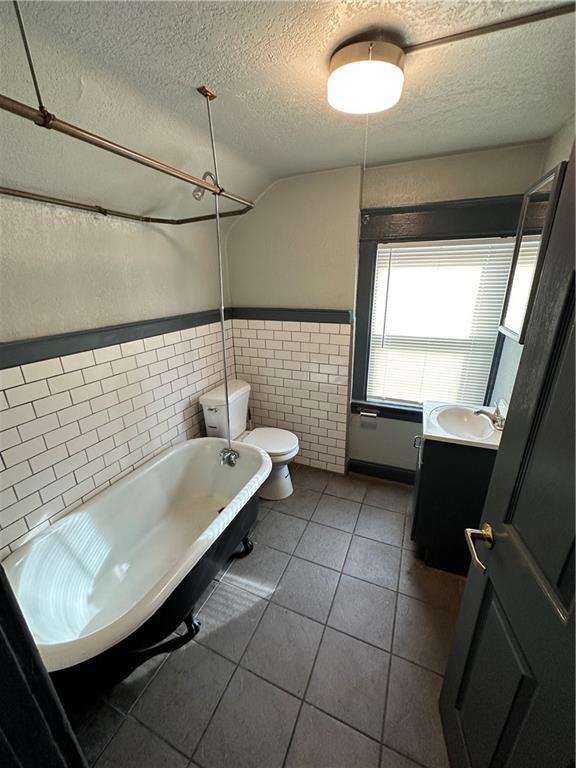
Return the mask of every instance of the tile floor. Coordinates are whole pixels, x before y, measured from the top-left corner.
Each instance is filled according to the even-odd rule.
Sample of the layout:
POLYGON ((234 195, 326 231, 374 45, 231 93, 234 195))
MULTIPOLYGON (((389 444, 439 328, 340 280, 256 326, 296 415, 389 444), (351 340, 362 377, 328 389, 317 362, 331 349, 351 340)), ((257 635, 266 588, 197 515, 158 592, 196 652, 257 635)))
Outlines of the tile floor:
POLYGON ((411 488, 355 475, 345 477, 297 466, 293 472, 295 492, 288 500, 261 504, 259 520, 253 532, 254 550, 248 558, 237 560, 210 585, 198 614, 203 626, 195 641, 167 656, 148 661, 110 691, 98 695, 90 709, 74 726, 90 765, 105 768, 443 768, 448 765, 436 707, 464 580, 426 567, 415 559, 409 537, 411 488))

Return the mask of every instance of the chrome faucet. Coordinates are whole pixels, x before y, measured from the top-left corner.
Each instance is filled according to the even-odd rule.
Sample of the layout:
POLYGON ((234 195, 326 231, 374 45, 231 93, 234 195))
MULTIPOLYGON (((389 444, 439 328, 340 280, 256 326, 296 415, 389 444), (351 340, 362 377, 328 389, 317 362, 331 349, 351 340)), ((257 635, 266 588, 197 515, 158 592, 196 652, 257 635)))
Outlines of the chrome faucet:
POLYGON ((231 448, 223 448, 220 452, 220 464, 223 465, 225 464, 229 466, 234 467, 239 459, 239 453, 235 450, 231 448))
POLYGON ((502 431, 504 428, 506 420, 505 416, 501 412, 499 404, 496 404, 494 412, 489 411, 485 409, 479 409, 474 411, 474 414, 479 415, 483 415, 488 417, 496 430, 502 431))

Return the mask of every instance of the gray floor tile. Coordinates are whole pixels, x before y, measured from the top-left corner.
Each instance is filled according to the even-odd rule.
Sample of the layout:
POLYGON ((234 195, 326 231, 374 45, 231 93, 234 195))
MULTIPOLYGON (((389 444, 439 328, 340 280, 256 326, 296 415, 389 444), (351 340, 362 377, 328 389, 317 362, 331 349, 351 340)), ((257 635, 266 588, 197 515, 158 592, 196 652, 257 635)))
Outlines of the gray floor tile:
POLYGON ((92 765, 97 759, 97 768, 224 768, 281 768, 298 711, 298 701, 285 690, 301 697, 310 679, 307 700, 299 717, 285 768, 378 768, 378 741, 384 706, 390 646, 394 648, 381 768, 447 768, 437 708, 441 677, 465 580, 428 567, 415 558, 410 538, 411 487, 352 475, 342 476, 302 466, 292 468, 295 494, 283 502, 261 501, 253 554, 226 566, 203 596, 202 628, 197 640, 168 657, 156 657, 137 669, 97 704, 76 730, 92 765), (398 602, 394 642, 391 637, 396 598, 398 602), (321 622, 329 622, 319 649, 321 622), (241 663, 239 670, 219 653, 241 663), (195 757, 190 765, 181 753, 195 757), (123 711, 132 713, 123 724, 123 711))
POLYGON ((254 527, 253 536, 254 540, 285 552, 292 554, 306 526, 306 520, 297 519, 293 516, 283 514, 275 510, 271 510, 267 516, 254 527))
POLYGON ((286 768, 378 768, 379 745, 372 740, 307 704, 304 704, 300 714, 286 764, 286 768))
POLYGON ((351 540, 351 534, 311 522, 307 527, 295 551, 294 555, 340 571, 344 563, 349 544, 351 540))
POLYGON ((196 638, 197 642, 210 648, 236 662, 240 660, 265 609, 267 603, 262 598, 226 583, 222 582, 212 594, 198 615, 201 625, 200 631, 196 638))
POLYGON ((379 541, 401 547, 403 539, 405 516, 399 513, 382 508, 363 504, 361 508, 355 530, 356 534, 379 541))
POLYGON ((149 659, 139 666, 130 674, 105 695, 106 699, 115 707, 124 713, 128 713, 146 687, 157 673, 159 669, 166 659, 167 654, 160 654, 149 659))
POLYGON ((177 752, 143 726, 130 718, 127 719, 98 762, 98 768, 159 768, 186 768, 188 764, 187 758, 177 752))
POLYGON ((296 558, 292 558, 272 598, 273 602, 322 622, 326 621, 337 585, 339 576, 337 572, 307 561, 296 558))
POLYGON ((134 715, 182 752, 191 756, 234 670, 233 664, 210 650, 192 642, 183 648, 172 653, 133 710, 134 715))
POLYGON ((305 488, 320 492, 324 491, 331 476, 331 474, 325 471, 303 465, 298 465, 298 468, 292 476, 294 488, 305 488))
POLYGON ((327 624, 334 628, 377 646, 385 650, 390 650, 392 643, 392 633, 396 593, 389 590, 346 575, 342 575, 327 624))
POLYGON ((249 556, 237 559, 224 576, 222 581, 253 593, 261 597, 268 598, 272 595, 290 559, 289 555, 267 546, 259 542, 254 542, 254 549, 249 556))
POLYGON ((194 759, 205 768, 281 768, 299 708, 299 700, 244 670, 238 668, 199 746, 194 759))
POLYGON ((204 603, 207 601, 213 592, 217 587, 219 582, 215 579, 212 579, 206 588, 198 599, 195 606, 195 610, 199 611, 204 603))
POLYGON ((274 510, 309 520, 310 519, 321 497, 320 492, 303 487, 295 487, 292 495, 285 499, 274 502, 274 510))
POLYGON ((430 768, 448 768, 448 761, 442 733, 438 704, 442 681, 441 676, 393 655, 391 666, 389 691, 384 736, 385 744, 430 768))
POLYGON ((443 675, 446 667, 456 620, 456 615, 445 610, 400 594, 398 598, 393 651, 394 653, 443 675))
POLYGON ((384 746, 382 752, 380 768, 419 768, 419 766, 411 760, 404 756, 384 746))
POLYGON ((105 703, 100 701, 86 713, 81 723, 75 730, 76 736, 89 765, 92 766, 116 733, 124 720, 124 716, 105 703))
POLYGON ((323 638, 306 695, 306 700, 332 715, 375 739, 380 739, 385 702, 389 655, 383 651, 332 629, 327 627, 323 638))
POLYGON ((303 695, 313 664, 323 631, 323 625, 278 606, 270 603, 242 659, 242 665, 271 682, 300 697, 303 695))
POLYGON ((265 518, 272 508, 272 507, 267 505, 262 502, 264 501, 259 500, 257 516, 257 522, 265 518))
POLYGON ((360 537, 354 536, 350 546, 344 567, 343 572, 347 574, 393 590, 397 589, 400 564, 400 550, 392 546, 360 537))
POLYGON ((450 611, 457 612, 459 608, 461 596, 460 586, 462 579, 452 574, 426 566, 422 561, 418 560, 414 554, 408 550, 403 550, 399 587, 400 592, 419 599, 450 611))
POLYGON ((413 487, 408 485, 389 481, 373 479, 369 482, 364 500, 364 503, 372 506, 377 506, 404 514, 409 511, 409 507, 412 496, 413 487))
POLYGON ((340 529, 350 533, 353 532, 358 516, 360 509, 359 503, 327 495, 323 495, 312 518, 313 521, 340 529))
POLYGON ((344 499, 357 502, 362 502, 364 498, 368 485, 368 481, 362 476, 332 474, 325 490, 325 493, 344 499))
POLYGON ((413 521, 412 515, 407 514, 405 518, 403 541, 402 546, 407 549, 415 551, 417 546, 416 542, 412 541, 411 537, 411 533, 413 521))

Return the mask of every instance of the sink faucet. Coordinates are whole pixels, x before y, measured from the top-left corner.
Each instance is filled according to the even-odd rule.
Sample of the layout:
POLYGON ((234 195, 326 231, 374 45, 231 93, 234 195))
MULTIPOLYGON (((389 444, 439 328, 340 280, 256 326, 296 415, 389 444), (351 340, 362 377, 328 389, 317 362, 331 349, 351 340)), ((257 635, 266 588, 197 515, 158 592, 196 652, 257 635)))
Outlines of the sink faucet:
POLYGON ((229 466, 234 467, 239 459, 239 453, 235 450, 231 448, 223 448, 220 452, 220 464, 223 465, 225 464, 229 466))
POLYGON ((496 405, 494 412, 489 411, 485 409, 479 409, 474 411, 474 414, 479 415, 483 415, 488 417, 492 423, 495 429, 501 431, 504 429, 506 418, 502 413, 500 409, 499 405, 496 405))

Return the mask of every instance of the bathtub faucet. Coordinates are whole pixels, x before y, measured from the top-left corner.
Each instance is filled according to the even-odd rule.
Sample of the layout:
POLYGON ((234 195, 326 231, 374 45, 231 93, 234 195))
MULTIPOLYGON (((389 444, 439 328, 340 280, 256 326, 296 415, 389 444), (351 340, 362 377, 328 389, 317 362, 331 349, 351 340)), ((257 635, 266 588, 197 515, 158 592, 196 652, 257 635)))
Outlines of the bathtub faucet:
POLYGON ((222 465, 226 464, 229 466, 234 467, 239 459, 239 454, 236 450, 229 448, 223 448, 220 452, 220 464, 222 465))

